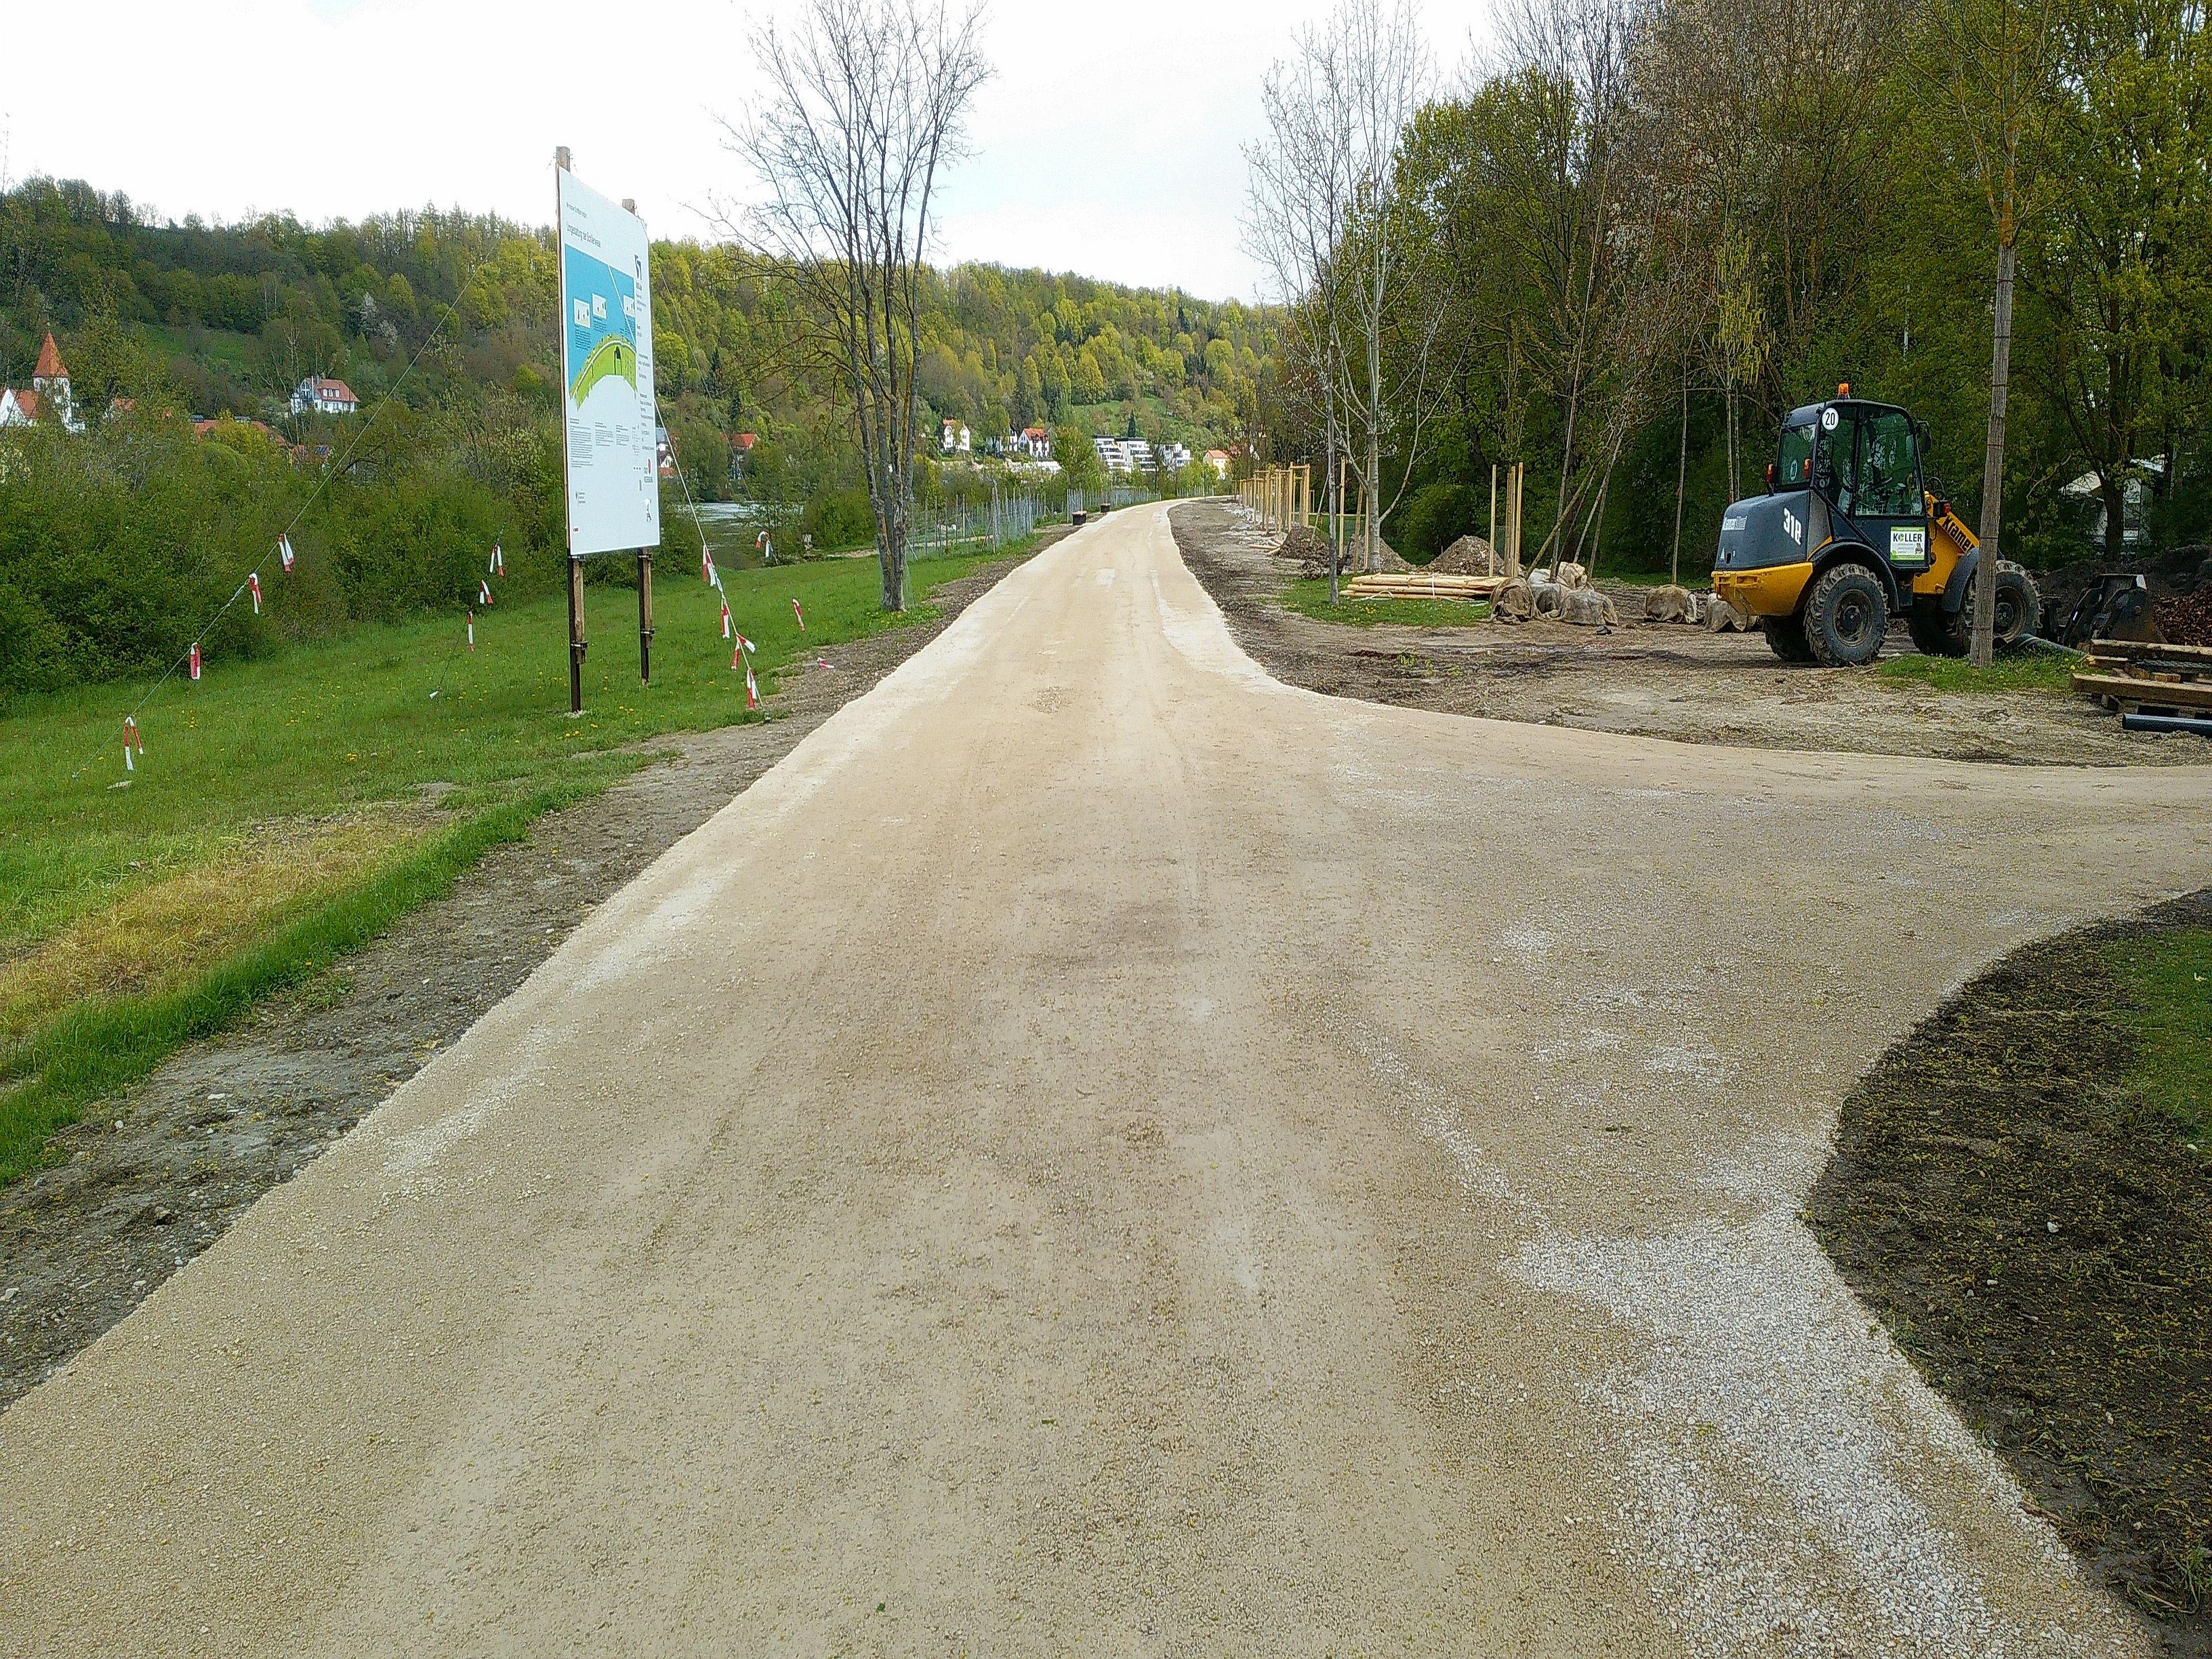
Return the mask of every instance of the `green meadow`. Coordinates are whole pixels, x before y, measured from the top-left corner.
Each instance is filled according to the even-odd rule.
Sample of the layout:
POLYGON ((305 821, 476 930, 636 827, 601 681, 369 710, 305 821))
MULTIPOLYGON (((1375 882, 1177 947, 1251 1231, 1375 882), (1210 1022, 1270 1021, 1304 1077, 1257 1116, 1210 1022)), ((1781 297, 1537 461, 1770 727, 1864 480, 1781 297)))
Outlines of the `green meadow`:
MULTIPOLYGON (((122 717, 144 691, 143 681, 13 699, 0 709, 0 1180, 35 1165, 50 1135, 89 1101, 136 1079, 183 1042, 219 1029, 272 990, 309 976, 435 896, 491 845, 523 836, 538 814, 584 799, 657 758, 654 738, 756 719, 720 629, 720 599, 696 572, 657 569, 653 684, 639 684, 635 588, 589 583, 584 714, 568 715, 565 599, 557 593, 478 611, 471 652, 462 613, 371 628, 254 660, 207 659, 198 684, 176 674, 137 715, 145 752, 125 769, 122 717)), ((757 644, 757 672, 765 697, 780 670, 811 662, 812 649, 933 617, 928 592, 997 556, 963 555, 915 564, 906 616, 884 614, 872 558, 722 572, 736 627, 757 644)), ((270 604, 283 604, 282 577, 264 586, 270 604)))

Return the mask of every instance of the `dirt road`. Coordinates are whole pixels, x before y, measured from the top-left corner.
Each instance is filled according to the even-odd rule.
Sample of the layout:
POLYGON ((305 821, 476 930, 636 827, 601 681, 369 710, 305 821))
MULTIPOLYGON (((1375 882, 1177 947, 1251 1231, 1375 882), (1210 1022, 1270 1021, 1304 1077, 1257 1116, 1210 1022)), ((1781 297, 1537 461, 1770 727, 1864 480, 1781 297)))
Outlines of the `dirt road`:
POLYGON ((1120 513, 1035 560, 584 922, 541 969, 326 1155, 272 1194, 67 1369, 0 1416, 0 1650, 10 1653, 2044 1655, 2141 1651, 2139 1638, 1852 1303, 1793 1214, 1854 1073, 1978 963, 2069 921, 2212 880, 2212 770, 2060 772, 1797 753, 1747 772, 1743 753, 1334 701, 1273 683, 1236 648, 1153 508, 1120 513), (2024 855, 2082 867, 2063 901, 2017 880, 2024 855))

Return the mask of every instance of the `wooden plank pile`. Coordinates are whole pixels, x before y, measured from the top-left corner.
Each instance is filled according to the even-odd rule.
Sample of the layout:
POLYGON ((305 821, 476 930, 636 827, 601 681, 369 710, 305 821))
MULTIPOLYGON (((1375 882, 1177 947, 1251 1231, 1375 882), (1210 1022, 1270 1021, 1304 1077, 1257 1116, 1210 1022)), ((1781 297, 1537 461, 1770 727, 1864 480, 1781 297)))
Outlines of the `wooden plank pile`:
POLYGON ((2193 714, 2212 714, 2212 647, 2094 639, 2071 679, 2075 691, 2099 699, 2106 708, 2124 713, 2160 712, 2193 714))
POLYGON ((1506 577, 1430 572, 1418 569, 1402 572, 1364 573, 1352 578, 1343 589, 1347 597, 1357 599, 1426 599, 1473 600, 1492 599, 1507 582, 1506 577))

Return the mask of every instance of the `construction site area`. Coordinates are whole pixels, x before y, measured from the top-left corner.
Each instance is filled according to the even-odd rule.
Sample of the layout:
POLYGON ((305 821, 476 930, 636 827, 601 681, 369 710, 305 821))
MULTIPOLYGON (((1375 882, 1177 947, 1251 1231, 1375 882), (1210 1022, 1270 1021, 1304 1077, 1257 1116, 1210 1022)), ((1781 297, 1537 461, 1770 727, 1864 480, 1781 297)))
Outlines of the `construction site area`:
POLYGON ((2029 625, 2000 599, 2000 649, 1993 670, 1970 677, 1951 651, 1923 652, 1920 617, 1893 613, 1856 665, 1830 666, 1774 642, 1764 624, 1706 586, 1709 554, 1684 569, 1682 580, 1591 574, 1574 563, 1523 565, 1518 468, 1506 470, 1494 495, 1491 536, 1463 535, 1425 566, 1412 566, 1376 536, 1372 570, 1366 568, 1367 528, 1358 513, 1332 518, 1318 507, 1310 467, 1276 467, 1248 479, 1236 500, 1190 504, 1173 515, 1178 545, 1248 651, 1279 678, 1325 693, 1483 717, 1747 747, 1881 753, 2010 763, 2110 765, 2203 763, 2212 706, 2212 548, 2185 548, 2126 574, 2090 564, 2024 577, 2037 617, 2029 625))

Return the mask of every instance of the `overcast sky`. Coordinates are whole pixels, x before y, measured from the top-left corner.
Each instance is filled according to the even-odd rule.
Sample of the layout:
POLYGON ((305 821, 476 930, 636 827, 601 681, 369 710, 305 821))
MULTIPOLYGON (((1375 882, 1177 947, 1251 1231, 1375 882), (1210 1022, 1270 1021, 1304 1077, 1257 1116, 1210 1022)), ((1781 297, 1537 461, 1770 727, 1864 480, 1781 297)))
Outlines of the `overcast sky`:
MULTIPOLYGON (((67 0, 11 16, 0 72, 9 182, 40 172, 120 191, 164 216, 231 219, 277 209, 314 221, 432 204, 550 222, 552 149, 569 145, 580 177, 611 197, 633 196, 657 234, 712 234, 702 209, 744 184, 714 118, 740 112, 753 84, 748 33, 773 0, 648 0, 644 5, 542 0, 67 0), (635 48, 606 40, 614 19, 637 25, 635 48)), ((951 179, 944 222, 945 254, 1182 288, 1205 297, 1252 297, 1257 276, 1237 240, 1244 173, 1239 146, 1257 131, 1259 81, 1293 23, 1326 9, 1322 0, 1130 0, 1111 6, 994 0, 986 35, 997 73, 978 100, 972 158, 951 179)), ((1423 9, 1431 46, 1448 73, 1488 31, 1489 0, 1432 0, 1423 9)))

